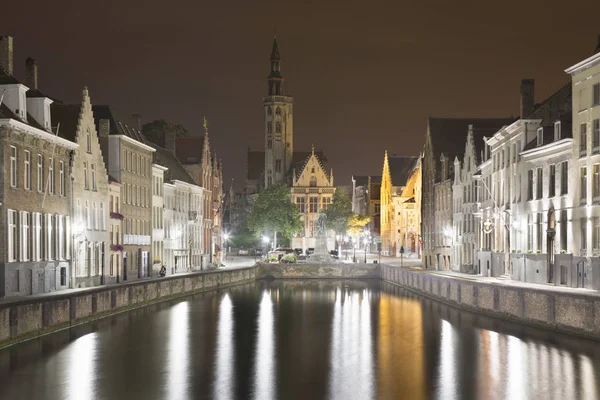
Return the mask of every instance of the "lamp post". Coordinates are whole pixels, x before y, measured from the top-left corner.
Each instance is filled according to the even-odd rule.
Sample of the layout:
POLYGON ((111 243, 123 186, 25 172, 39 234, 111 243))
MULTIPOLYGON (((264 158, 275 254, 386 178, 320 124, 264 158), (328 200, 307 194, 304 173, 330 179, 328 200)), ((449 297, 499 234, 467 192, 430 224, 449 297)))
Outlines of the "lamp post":
POLYGON ((263 235, 262 238, 263 245, 265 249, 265 258, 268 254, 267 249, 267 245, 269 241, 269 239, 268 237, 263 235))
POLYGON ((356 263, 356 238, 352 237, 353 253, 353 263, 356 263))
POLYGON ((228 255, 227 247, 228 241, 230 236, 229 233, 225 233, 224 235, 223 233, 223 238, 225 242, 224 251, 224 259, 227 260, 227 253, 228 255))
POLYGON ((345 258, 347 261, 348 257, 348 251, 347 246, 350 239, 349 240, 349 236, 345 236, 344 239, 344 245, 346 252, 345 258))
POLYGON ((370 244, 370 235, 369 231, 365 229, 364 234, 364 262, 366 265, 367 261, 367 245, 370 244))

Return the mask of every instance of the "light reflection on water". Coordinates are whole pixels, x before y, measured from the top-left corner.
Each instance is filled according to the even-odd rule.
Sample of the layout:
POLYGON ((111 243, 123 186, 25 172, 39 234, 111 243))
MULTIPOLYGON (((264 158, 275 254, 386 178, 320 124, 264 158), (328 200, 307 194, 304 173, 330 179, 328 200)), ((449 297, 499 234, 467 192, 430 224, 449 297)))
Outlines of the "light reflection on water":
POLYGON ((329 398, 334 399, 368 399, 373 398, 373 357, 371 331, 371 313, 369 301, 369 293, 366 289, 361 292, 348 292, 338 289, 336 293, 333 315, 332 329, 333 333, 331 343, 330 357, 329 398))
POLYGON ((220 300, 219 313, 217 327, 217 347, 215 352, 216 360, 214 387, 214 398, 219 399, 228 400, 233 399, 235 380, 234 374, 235 360, 233 337, 234 333, 233 305, 229 293, 225 293, 220 300))
POLYGON ((275 398, 275 377, 274 373, 275 367, 275 349, 273 305, 270 290, 264 290, 259 309, 257 324, 257 342, 254 360, 254 399, 261 400, 269 400, 275 398))
POLYGON ((173 307, 171 311, 170 321, 167 370, 167 398, 171 400, 183 400, 189 398, 188 388, 189 382, 189 321, 189 307, 188 302, 181 302, 173 307))
POLYGON ((474 315, 411 295, 396 288, 363 282, 301 282, 297 281, 243 286, 178 302, 168 303, 111 318, 16 346, 0 352, 0 399, 147 399, 162 398, 178 400, 202 398, 228 399, 429 399, 475 398, 482 399, 598 399, 600 344, 474 315))

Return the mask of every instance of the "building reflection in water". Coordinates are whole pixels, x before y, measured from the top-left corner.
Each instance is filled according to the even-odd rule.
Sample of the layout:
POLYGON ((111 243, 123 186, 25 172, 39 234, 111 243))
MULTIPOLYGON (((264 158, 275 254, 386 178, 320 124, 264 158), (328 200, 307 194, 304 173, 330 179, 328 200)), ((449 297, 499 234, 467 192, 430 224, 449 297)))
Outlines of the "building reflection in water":
POLYGON ((264 290, 261 302, 259 306, 259 312, 257 320, 257 342, 255 351, 254 366, 254 375, 253 396, 255 399, 268 400, 275 398, 275 386, 276 382, 275 371, 274 313, 270 290, 264 290))
POLYGON ((534 339, 524 340, 515 336, 482 329, 479 336, 479 381, 478 398, 495 399, 525 399, 529 398, 562 399, 579 398, 586 399, 598 399, 598 390, 594 364, 588 355, 574 353, 534 339))
POLYGON ((370 291, 366 290, 349 292, 343 291, 337 288, 332 327, 332 336, 330 352, 329 399, 367 399, 374 398, 374 376, 372 342, 371 312, 369 299, 370 291))
POLYGON ((165 376, 167 387, 167 399, 179 400, 189 398, 189 349, 189 305, 187 301, 179 303, 173 307, 170 313, 169 329, 167 374, 165 376))
POLYGON ((234 372, 235 374, 234 335, 233 304, 228 293, 225 293, 220 301, 217 328, 217 345, 215 351, 216 360, 213 397, 217 399, 229 400, 234 398, 235 380, 234 372))
POLYGON ((97 333, 91 333, 79 338, 69 346, 68 351, 69 355, 68 368, 65 369, 68 375, 63 378, 66 381, 64 397, 66 399, 78 400, 83 399, 91 399, 95 398, 95 383, 97 382, 96 371, 96 363, 98 339, 97 333))
POLYGON ((424 354, 422 305, 419 301, 390 294, 381 291, 379 303, 379 321, 377 346, 378 372, 378 397, 382 399, 420 399, 426 397, 424 354))
POLYGON ((441 323, 440 367, 439 365, 438 386, 439 392, 437 397, 451 399, 458 398, 458 383, 460 371, 460 367, 457 361, 457 346, 459 346, 456 328, 446 320, 442 320, 441 323))

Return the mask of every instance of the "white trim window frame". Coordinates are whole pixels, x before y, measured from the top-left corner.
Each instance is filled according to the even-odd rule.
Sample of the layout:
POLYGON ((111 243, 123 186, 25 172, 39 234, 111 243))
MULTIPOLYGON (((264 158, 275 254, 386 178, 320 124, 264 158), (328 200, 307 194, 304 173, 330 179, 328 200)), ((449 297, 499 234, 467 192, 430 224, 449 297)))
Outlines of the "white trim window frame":
POLYGON ((33 227, 32 238, 32 244, 33 252, 32 259, 35 261, 40 261, 42 258, 42 251, 41 253, 42 245, 41 241, 42 239, 41 231, 42 233, 42 224, 41 213, 33 213, 32 222, 33 227))
POLYGON ((20 211, 20 216, 19 220, 20 224, 20 237, 19 241, 20 261, 30 261, 30 216, 29 212, 24 211, 20 211))
POLYGON ((51 156, 49 159, 49 180, 48 184, 49 190, 48 189, 49 194, 54 194, 55 185, 54 168, 54 160, 51 156))
POLYGON ((95 164, 91 164, 91 182, 92 190, 95 191, 97 190, 96 185, 96 175, 95 164))
POLYGON ((17 173, 17 159, 18 157, 17 152, 17 148, 14 146, 10 146, 10 185, 13 189, 17 187, 18 174, 17 173))
POLYGON ((37 189, 40 194, 44 191, 43 181, 44 183, 43 174, 43 156, 42 154, 38 154, 37 175, 37 189))
POLYGON ((7 236, 7 262, 17 262, 18 246, 18 230, 17 211, 8 209, 7 214, 7 225, 8 229, 7 236))
POLYGON ((31 152, 25 149, 24 154, 24 187, 27 191, 31 189, 31 152))
POLYGON ((61 197, 65 197, 65 173, 64 162, 60 160, 59 179, 59 193, 61 197))

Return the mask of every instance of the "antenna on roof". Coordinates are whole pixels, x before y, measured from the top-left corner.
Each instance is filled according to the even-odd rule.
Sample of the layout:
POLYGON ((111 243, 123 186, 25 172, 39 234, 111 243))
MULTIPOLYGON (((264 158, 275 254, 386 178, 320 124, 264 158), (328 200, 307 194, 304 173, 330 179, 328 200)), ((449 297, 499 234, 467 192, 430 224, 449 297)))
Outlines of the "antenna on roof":
MULTIPOLYGON (((52 155, 50 159, 50 160, 52 167, 52 171, 50 170, 50 166, 49 164, 48 173, 48 177, 46 183, 46 187, 44 191, 44 194, 41 207, 42 211, 44 209, 45 199, 48 192, 48 186, 50 182, 51 173, 55 172, 54 171, 54 157, 56 146, 56 140, 53 147, 52 155)), ((60 128, 60 123, 59 121, 57 128, 55 136, 58 137, 58 133, 60 128)))

